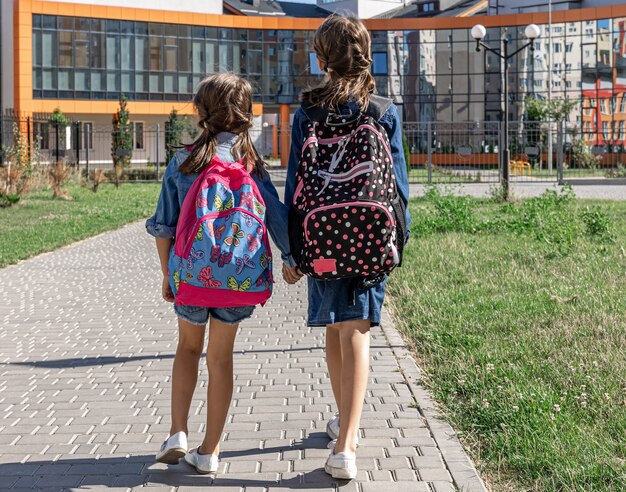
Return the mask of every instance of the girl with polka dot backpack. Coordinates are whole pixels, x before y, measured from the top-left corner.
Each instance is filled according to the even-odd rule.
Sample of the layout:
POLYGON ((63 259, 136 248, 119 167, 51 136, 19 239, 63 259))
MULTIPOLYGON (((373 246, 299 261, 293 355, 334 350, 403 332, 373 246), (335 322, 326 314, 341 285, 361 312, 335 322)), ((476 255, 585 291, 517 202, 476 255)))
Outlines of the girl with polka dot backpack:
POLYGON ((320 85, 303 93, 301 106, 294 115, 291 147, 284 203, 290 208, 289 223, 290 248, 299 268, 283 267, 283 274, 287 283, 295 283, 303 273, 308 276, 308 325, 326 327, 326 350, 328 370, 338 412, 326 421, 331 451, 324 469, 335 478, 351 479, 356 477, 356 452, 359 424, 368 380, 370 328, 379 325, 387 275, 401 264, 403 248, 408 238, 409 216, 407 211, 408 181, 402 143, 402 129, 397 109, 391 100, 373 95, 375 82, 371 74, 371 41, 368 31, 358 19, 333 14, 315 31, 314 46, 319 67, 326 74, 320 85))

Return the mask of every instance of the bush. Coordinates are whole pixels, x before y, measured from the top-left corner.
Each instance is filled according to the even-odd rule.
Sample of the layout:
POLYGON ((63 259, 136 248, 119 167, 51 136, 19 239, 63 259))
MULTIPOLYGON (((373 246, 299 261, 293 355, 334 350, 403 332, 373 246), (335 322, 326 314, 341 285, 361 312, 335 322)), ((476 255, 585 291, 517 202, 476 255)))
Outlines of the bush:
POLYGON ((575 208, 575 195, 571 186, 565 186, 561 191, 547 190, 540 197, 528 199, 518 204, 505 203, 500 206, 496 217, 481 221, 476 217, 475 208, 480 202, 464 196, 455 196, 436 187, 429 188, 425 195, 425 200, 429 206, 422 209, 419 215, 413 217, 412 231, 418 236, 422 236, 435 233, 462 232, 492 234, 502 232, 508 232, 531 238, 544 248, 547 257, 568 256, 575 248, 580 238, 584 235, 605 243, 613 241, 614 236, 611 223, 606 213, 597 207, 578 213, 575 208))
MULTIPOLYGON (((156 181, 157 177, 157 167, 142 167, 140 168, 134 168, 124 169, 119 178, 120 181, 156 181)), ((116 178, 116 169, 109 169, 103 172, 103 176, 110 181, 115 182, 116 178)), ((159 181, 163 176, 165 171, 165 167, 161 167, 159 170, 159 181)), ((89 179, 94 181, 94 171, 90 171, 89 179)), ((87 179, 87 176, 83 170, 83 177, 87 179)))
POLYGON ((31 160, 27 139, 15 122, 12 127, 13 139, 14 141, 12 146, 2 148, 8 162, 6 166, 0 167, 0 182, 1 192, 4 197, 2 206, 6 207, 18 202, 19 197, 30 189, 30 180, 32 172, 31 164, 31 160))
POLYGON ((610 220, 607 214, 599 207, 596 206, 591 208, 587 207, 580 215, 584 225, 586 235, 606 243, 614 242, 615 238, 610 220))

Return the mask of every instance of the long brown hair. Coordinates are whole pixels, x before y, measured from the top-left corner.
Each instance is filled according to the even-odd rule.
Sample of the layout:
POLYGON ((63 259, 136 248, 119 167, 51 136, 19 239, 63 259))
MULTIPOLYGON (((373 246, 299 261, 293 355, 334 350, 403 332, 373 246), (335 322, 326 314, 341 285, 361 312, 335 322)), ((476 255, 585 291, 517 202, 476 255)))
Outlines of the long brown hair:
POLYGON ((216 153, 217 145, 216 135, 221 132, 230 132, 239 135, 232 150, 235 160, 243 159, 249 172, 264 173, 264 164, 251 139, 249 131, 253 124, 252 99, 252 87, 248 81, 231 73, 209 75, 200 82, 196 93, 193 99, 193 104, 198 114, 199 119, 198 123, 201 133, 194 143, 190 154, 178 169, 184 174, 200 173, 210 162, 216 153))
POLYGON ((369 104, 370 95, 375 91, 375 84, 374 79, 370 72, 372 62, 371 51, 371 39, 369 33, 361 21, 353 17, 334 14, 328 17, 316 31, 314 39, 314 49, 327 74, 319 86, 304 91, 302 95, 303 102, 310 106, 320 106, 330 110, 334 110, 351 100, 357 103, 362 110, 366 109, 369 104))

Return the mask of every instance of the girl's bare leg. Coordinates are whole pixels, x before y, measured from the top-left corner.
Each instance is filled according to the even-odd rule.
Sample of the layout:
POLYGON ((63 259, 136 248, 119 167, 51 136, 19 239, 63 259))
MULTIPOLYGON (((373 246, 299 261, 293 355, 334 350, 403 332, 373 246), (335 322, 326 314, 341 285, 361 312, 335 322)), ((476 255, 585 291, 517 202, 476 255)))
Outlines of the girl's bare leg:
POLYGON ((179 318, 179 338, 172 373, 171 408, 172 421, 169 436, 181 431, 188 435, 188 428, 187 424, 190 406, 197 381, 199 361, 201 357, 206 326, 195 325, 179 318))
POLYGON ((341 379, 340 431, 335 448, 336 453, 345 451, 356 452, 356 440, 360 422, 369 375, 370 320, 356 320, 338 323, 342 360, 341 379))
POLYGON ((219 444, 232 398, 233 388, 233 346, 239 324, 227 324, 212 318, 210 321, 209 338, 206 353, 206 358, 209 375, 209 381, 207 393, 207 425, 204 440, 199 448, 200 454, 219 454, 219 444))
POLYGON ((327 325, 326 330, 326 361, 332 389, 336 404, 337 410, 340 410, 341 404, 341 382, 342 358, 339 331, 338 324, 333 325, 327 325))

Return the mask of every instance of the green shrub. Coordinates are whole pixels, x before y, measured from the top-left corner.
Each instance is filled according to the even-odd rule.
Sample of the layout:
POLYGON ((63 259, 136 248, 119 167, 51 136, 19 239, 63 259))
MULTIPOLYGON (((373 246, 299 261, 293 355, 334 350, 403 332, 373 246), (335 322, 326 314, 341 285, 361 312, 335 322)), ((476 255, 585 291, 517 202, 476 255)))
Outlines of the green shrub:
POLYGON ((585 228, 586 235, 606 243, 613 242, 615 238, 612 228, 611 222, 607 214, 598 206, 587 207, 580 215, 585 228))

